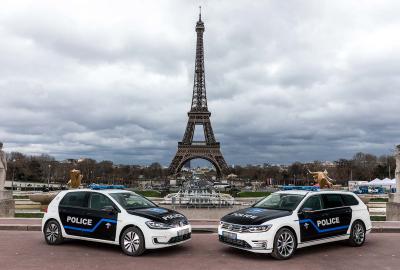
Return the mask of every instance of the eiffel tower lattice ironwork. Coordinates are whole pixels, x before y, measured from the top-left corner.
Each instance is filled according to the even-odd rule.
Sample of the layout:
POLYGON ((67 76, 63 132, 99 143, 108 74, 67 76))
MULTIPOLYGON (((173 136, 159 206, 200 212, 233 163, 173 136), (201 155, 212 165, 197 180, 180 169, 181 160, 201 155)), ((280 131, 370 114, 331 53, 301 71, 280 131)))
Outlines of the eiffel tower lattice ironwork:
POLYGON ((211 124, 210 119, 211 114, 208 109, 207 104, 205 80, 204 59, 203 34, 205 29, 204 23, 201 19, 201 11, 196 26, 197 40, 193 94, 192 99, 191 108, 188 114, 189 119, 187 125, 182 141, 178 143, 178 150, 170 165, 169 170, 170 174, 177 174, 181 169, 185 163, 193 159, 206 159, 216 167, 217 177, 220 178, 228 172, 228 167, 220 150, 220 143, 216 141, 211 124), (193 141, 196 126, 202 126, 204 134, 204 141, 193 141))

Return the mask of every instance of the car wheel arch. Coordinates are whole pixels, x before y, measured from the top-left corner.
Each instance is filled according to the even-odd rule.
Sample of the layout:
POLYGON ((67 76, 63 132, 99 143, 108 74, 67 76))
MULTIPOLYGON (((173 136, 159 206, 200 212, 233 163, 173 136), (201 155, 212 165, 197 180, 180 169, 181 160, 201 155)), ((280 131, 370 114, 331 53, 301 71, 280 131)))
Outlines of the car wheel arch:
MULTIPOLYGON (((137 226, 132 224, 127 224, 129 225, 126 225, 122 228, 120 232, 119 237, 118 243, 121 244, 121 237, 126 230, 133 227, 134 228, 138 229, 143 235, 144 236, 144 234, 142 230, 141 231, 140 227, 137 226)), ((144 240, 146 246, 146 238, 144 237, 144 240)))
POLYGON ((359 219, 356 219, 351 223, 350 230, 355 222, 359 222, 363 225, 364 229, 365 230, 366 230, 366 226, 364 221, 363 220, 358 218, 359 219))
POLYGON ((49 222, 54 221, 58 223, 60 227, 61 231, 61 235, 62 233, 62 227, 60 223, 57 219, 53 218, 49 218, 45 223, 43 227, 43 233, 46 227, 49 222))
POLYGON ((287 229, 291 231, 293 234, 295 238, 296 244, 295 248, 297 248, 299 241, 299 237, 296 232, 296 230, 292 227, 288 225, 284 225, 280 227, 279 227, 276 232, 274 238, 275 240, 276 235, 279 231, 279 230, 283 229, 287 229))

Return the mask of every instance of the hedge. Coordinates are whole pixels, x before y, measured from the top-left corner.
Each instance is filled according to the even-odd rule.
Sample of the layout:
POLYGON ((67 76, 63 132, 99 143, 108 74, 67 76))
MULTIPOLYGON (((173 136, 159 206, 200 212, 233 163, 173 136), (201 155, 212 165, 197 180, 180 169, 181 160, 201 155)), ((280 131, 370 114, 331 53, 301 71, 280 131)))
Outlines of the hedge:
POLYGON ((134 190, 134 192, 141 195, 145 197, 162 197, 160 192, 155 190, 134 190))
POLYGON ((237 197, 265 197, 271 194, 271 192, 255 191, 256 192, 248 191, 242 191, 244 192, 239 192, 237 195, 237 197))

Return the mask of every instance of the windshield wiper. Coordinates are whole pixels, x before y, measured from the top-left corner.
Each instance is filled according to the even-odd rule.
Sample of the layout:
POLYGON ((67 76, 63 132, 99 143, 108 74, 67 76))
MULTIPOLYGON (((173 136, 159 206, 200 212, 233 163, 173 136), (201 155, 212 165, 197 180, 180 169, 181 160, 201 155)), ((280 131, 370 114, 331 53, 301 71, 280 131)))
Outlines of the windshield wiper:
POLYGON ((264 207, 256 206, 254 207, 260 208, 272 210, 279 210, 290 211, 294 211, 292 209, 282 208, 278 208, 268 207, 264 207))

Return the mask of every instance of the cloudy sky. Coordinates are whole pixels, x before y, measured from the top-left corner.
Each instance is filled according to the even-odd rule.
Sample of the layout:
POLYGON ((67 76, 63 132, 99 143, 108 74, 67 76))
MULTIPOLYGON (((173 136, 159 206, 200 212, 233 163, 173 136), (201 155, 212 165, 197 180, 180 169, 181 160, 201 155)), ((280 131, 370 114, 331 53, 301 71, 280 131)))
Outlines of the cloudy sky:
POLYGON ((200 3, 203 7, 207 93, 213 128, 228 164, 265 163, 289 163, 295 161, 330 160, 350 157, 358 151, 387 155, 400 140, 400 1, 304 1, 93 1, 2 1, 0 10, 0 141, 4 142, 6 151, 20 151, 27 154, 50 154, 59 159, 85 157, 128 164, 146 164, 156 161, 168 166, 184 133, 191 101, 195 51, 195 27, 200 3))

